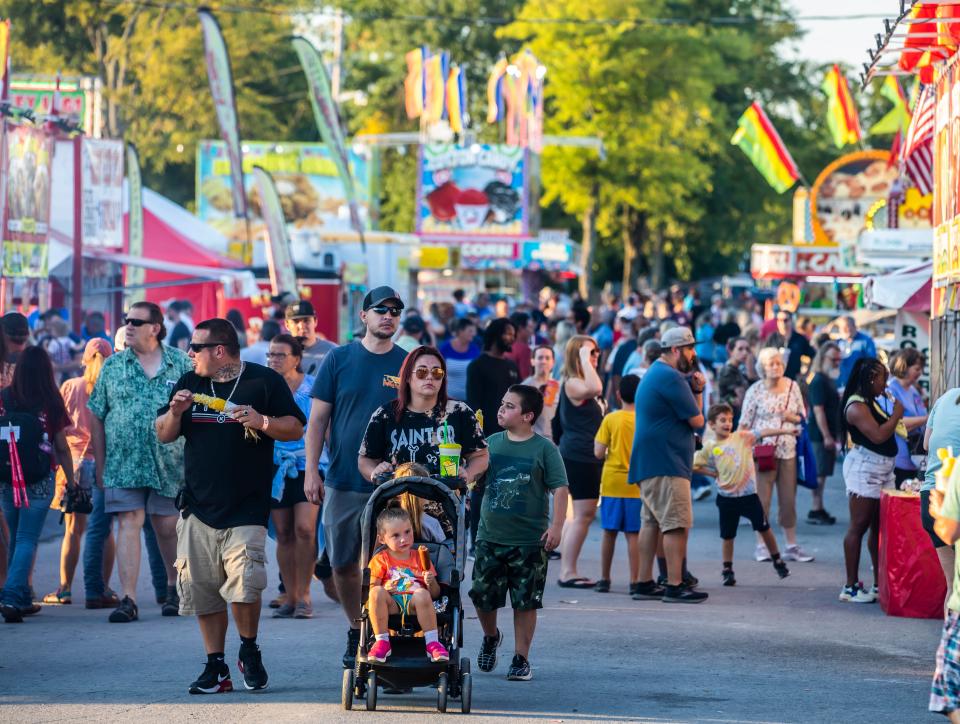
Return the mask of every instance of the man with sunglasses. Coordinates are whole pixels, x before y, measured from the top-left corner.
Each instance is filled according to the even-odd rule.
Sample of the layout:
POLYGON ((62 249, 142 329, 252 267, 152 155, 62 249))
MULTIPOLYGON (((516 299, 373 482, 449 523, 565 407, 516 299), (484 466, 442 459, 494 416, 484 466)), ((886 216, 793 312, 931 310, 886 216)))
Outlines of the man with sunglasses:
POLYGON ((149 514, 167 573, 167 590, 161 613, 166 616, 177 616, 179 603, 176 588, 176 523, 178 512, 173 500, 183 483, 183 444, 160 445, 153 424, 157 409, 166 403, 171 390, 181 376, 192 368, 189 358, 183 351, 162 344, 166 332, 161 309, 151 302, 137 302, 128 310, 123 327, 126 349, 106 359, 87 405, 92 412, 91 435, 98 485, 104 489, 105 512, 118 517, 117 560, 122 592, 120 604, 110 615, 109 622, 125 623, 137 620, 139 615, 136 594, 141 558, 140 535, 149 514))
POLYGON ((359 566, 360 540, 360 517, 374 486, 360 474, 357 457, 367 425, 374 411, 397 396, 398 377, 407 353, 393 342, 404 305, 398 293, 387 285, 371 289, 364 298, 360 317, 365 330, 361 339, 328 352, 321 366, 312 393, 313 399, 306 437, 307 458, 304 487, 307 499, 316 504, 323 502, 322 517, 326 547, 333 570, 333 576, 341 605, 349 623, 347 648, 342 660, 345 668, 353 668, 359 641, 359 628, 355 628, 360 612, 361 571, 359 566), (318 467, 328 431, 330 462, 325 483, 320 478, 318 467))
POLYGON ((271 368, 241 361, 237 331, 228 320, 216 318, 197 323, 188 348, 193 368, 178 380, 166 403, 154 413, 158 439, 166 444, 184 441, 185 485, 179 496, 180 519, 177 523, 177 567, 181 615, 196 615, 207 654, 206 668, 188 689, 191 694, 211 694, 233 689, 224 655, 229 606, 240 637, 239 667, 246 690, 265 689, 268 678, 257 642, 262 592, 267 584, 265 561, 265 541, 271 501, 274 441, 290 442, 302 438, 305 418, 284 378, 271 368))

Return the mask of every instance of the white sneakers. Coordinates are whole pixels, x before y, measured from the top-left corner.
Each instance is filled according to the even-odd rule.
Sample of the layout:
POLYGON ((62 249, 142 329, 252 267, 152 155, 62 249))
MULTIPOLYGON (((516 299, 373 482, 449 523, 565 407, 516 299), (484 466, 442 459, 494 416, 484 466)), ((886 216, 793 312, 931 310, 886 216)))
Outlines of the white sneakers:
POLYGON ((755 550, 755 560, 759 562, 767 562, 771 560, 771 557, 767 548, 765 544, 761 543, 758 543, 755 550))
POLYGON ((861 603, 875 603, 878 599, 878 594, 877 587, 873 586, 869 592, 863 587, 863 583, 858 583, 852 586, 844 586, 839 596, 839 600, 844 602, 861 603))
POLYGON ((814 561, 814 557, 806 552, 797 544, 787 546, 782 556, 785 561, 806 562, 810 562, 814 561))

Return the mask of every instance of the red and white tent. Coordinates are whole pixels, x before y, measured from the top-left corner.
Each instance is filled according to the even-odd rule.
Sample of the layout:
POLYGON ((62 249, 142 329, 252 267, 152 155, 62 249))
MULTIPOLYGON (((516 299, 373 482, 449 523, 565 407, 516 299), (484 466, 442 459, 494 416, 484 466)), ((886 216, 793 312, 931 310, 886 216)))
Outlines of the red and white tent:
POLYGON ((868 277, 865 282, 864 295, 867 303, 890 309, 918 312, 929 312, 931 307, 932 261, 928 261, 908 266, 887 274, 868 277))

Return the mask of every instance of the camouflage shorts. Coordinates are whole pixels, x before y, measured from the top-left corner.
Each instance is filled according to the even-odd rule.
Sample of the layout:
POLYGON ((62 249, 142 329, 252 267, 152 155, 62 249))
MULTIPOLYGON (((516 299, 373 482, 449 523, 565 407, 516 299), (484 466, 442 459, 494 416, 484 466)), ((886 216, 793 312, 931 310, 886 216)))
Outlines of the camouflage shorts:
POLYGON ((473 582, 469 594, 478 610, 491 611, 505 607, 507 590, 510 594, 511 604, 514 610, 532 610, 542 608, 542 600, 547 574, 547 555, 543 546, 509 546, 480 541, 476 542, 476 555, 473 572, 473 582))

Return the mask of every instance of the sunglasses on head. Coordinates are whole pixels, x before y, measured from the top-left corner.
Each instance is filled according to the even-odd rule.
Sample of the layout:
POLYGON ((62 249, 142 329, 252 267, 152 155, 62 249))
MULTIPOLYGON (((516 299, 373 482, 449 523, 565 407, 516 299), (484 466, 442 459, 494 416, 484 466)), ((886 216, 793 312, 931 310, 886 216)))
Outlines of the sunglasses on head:
POLYGON ((386 315, 388 314, 393 317, 399 317, 402 311, 398 308, 384 305, 379 305, 370 308, 369 311, 372 311, 380 315, 386 315))
POLYGON ((147 324, 150 324, 149 320, 125 317, 123 321, 123 326, 131 325, 137 328, 147 324))
POLYGON ((426 367, 417 367, 414 371, 415 378, 422 380, 426 379, 428 375, 433 377, 434 380, 442 380, 445 374, 444 370, 439 367, 434 367, 429 369, 426 367))
POLYGON ((200 353, 203 349, 217 347, 222 345, 222 343, 189 343, 188 348, 196 353, 200 353))

